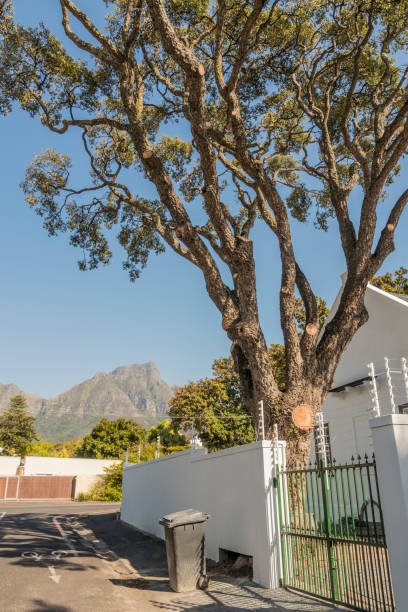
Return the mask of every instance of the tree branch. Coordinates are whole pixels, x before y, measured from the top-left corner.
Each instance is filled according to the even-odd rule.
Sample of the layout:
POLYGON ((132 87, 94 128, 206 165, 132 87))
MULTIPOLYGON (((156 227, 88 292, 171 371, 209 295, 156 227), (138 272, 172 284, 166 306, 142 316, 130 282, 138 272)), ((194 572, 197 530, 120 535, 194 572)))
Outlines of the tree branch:
POLYGON ((189 90, 188 94, 189 116, 193 135, 201 160, 205 183, 204 190, 204 200, 206 209, 223 246, 225 253, 231 257, 235 247, 234 238, 225 220, 222 207, 220 203, 220 196, 215 152, 206 132, 205 82, 204 67, 197 59, 190 49, 181 42, 168 18, 162 0, 147 0, 153 22, 161 37, 164 48, 185 72, 189 90))

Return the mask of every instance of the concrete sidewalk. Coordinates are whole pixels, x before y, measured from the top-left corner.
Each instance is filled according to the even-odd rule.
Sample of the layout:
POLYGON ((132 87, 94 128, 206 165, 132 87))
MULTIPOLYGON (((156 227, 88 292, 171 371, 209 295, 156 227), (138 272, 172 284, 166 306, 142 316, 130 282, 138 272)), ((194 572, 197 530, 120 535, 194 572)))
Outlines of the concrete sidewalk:
POLYGON ((243 611, 252 610, 271 610, 275 612, 326 612, 345 609, 328 603, 282 589, 270 591, 250 582, 221 575, 212 577, 206 591, 196 591, 184 594, 174 593, 169 586, 164 542, 114 520, 111 513, 80 517, 79 523, 88 533, 88 540, 93 538, 93 546, 102 547, 106 544, 105 552, 109 550, 118 561, 118 577, 111 580, 118 588, 127 590, 134 602, 134 610, 147 611, 153 610, 184 611, 223 612, 227 610, 243 611))

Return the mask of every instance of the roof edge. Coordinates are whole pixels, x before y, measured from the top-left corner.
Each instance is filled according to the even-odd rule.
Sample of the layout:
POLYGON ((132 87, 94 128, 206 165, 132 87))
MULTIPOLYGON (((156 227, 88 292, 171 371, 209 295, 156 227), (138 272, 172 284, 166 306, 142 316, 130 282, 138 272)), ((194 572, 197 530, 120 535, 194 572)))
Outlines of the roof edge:
POLYGON ((374 292, 379 294, 400 304, 408 308, 408 303, 407 301, 400 298, 396 295, 378 288, 370 283, 368 283, 367 288, 374 292))
MULTIPOLYGON (((340 275, 342 283, 340 288, 334 300, 330 309, 329 314, 324 323, 319 333, 318 338, 319 342, 324 332, 326 326, 334 316, 335 312, 335 308, 338 304, 341 298, 342 292, 344 288, 346 282, 347 276, 347 271, 340 275)), ((405 307, 408 308, 408 302, 396 296, 396 295, 378 288, 370 283, 368 283, 365 291, 370 290, 405 307)))

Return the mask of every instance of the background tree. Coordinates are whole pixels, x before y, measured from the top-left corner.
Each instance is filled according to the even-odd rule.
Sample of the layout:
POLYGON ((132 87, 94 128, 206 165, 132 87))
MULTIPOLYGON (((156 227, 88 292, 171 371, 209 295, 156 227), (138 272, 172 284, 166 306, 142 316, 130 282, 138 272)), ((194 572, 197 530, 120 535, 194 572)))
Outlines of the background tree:
POLYGON ((175 393, 169 401, 169 415, 177 427, 181 427, 187 431, 193 427, 197 432, 204 445, 211 450, 216 450, 254 441, 255 433, 252 416, 242 404, 241 394, 239 384, 239 378, 234 369, 232 359, 228 358, 213 362, 213 378, 200 380, 178 388, 175 393))
POLYGON ((0 416, 0 445, 3 449, 3 454, 10 455, 17 454, 15 455, 25 456, 32 442, 38 439, 34 424, 35 418, 27 412, 27 402, 24 396, 17 395, 10 399, 7 409, 0 416))
POLYGON ((402 266, 393 273, 388 272, 383 275, 375 277, 371 280, 371 284, 385 291, 392 293, 403 294, 408 295, 408 269, 402 266))
POLYGON ((145 438, 146 434, 146 430, 134 420, 121 418, 111 421, 104 418, 94 427, 89 435, 85 436, 81 443, 77 448, 75 452, 76 456, 80 457, 105 458, 116 458, 124 456, 126 449, 135 445, 145 438))
POLYGON ((33 456, 56 457, 75 457, 77 449, 82 443, 82 439, 76 438, 68 441, 55 443, 50 443, 44 440, 40 440, 37 442, 30 445, 29 454, 33 456))
POLYGON ((165 449, 169 447, 185 446, 187 443, 186 439, 183 435, 179 433, 177 428, 168 420, 160 421, 156 426, 154 426, 150 429, 148 433, 148 441, 154 444, 157 440, 157 436, 160 436, 160 446, 165 449))
POLYGON ((281 437, 288 439, 289 461, 307 461, 311 433, 293 430, 292 409, 306 402, 316 414, 331 387, 336 366, 357 330, 368 320, 364 299, 366 287, 394 247, 394 232, 408 200, 407 186, 397 187, 392 197, 385 191, 398 174, 408 141, 408 70, 405 63, 408 25, 407 1, 362 0, 330 1, 223 0, 175 2, 171 0, 106 0, 111 10, 103 30, 71 0, 60 0, 64 32, 78 55, 72 56, 44 26, 28 29, 8 23, 3 29, 0 72, 3 101, 15 101, 31 115, 40 115, 43 125, 59 135, 73 129, 79 131, 90 166, 90 184, 76 187, 70 183, 71 162, 67 156, 50 149, 37 156, 28 169, 23 186, 28 203, 39 212, 49 233, 69 232, 71 243, 89 253, 81 268, 108 263, 111 256, 108 240, 113 226, 119 226, 119 241, 127 253, 125 265, 134 280, 151 253, 170 248, 201 271, 209 296, 220 313, 222 326, 229 337, 246 407, 256 416, 257 401, 264 400, 267 429, 278 422, 281 437), (316 296, 296 256, 291 229, 291 216, 304 222, 313 217, 319 228, 336 225, 348 275, 337 310, 320 336, 316 296), (264 335, 259 321, 252 230, 256 221, 265 225, 279 246, 281 274, 279 301, 286 360, 286 383, 283 391, 274 376, 264 335), (156 189, 157 199, 139 196, 135 172, 147 178, 156 189), (296 324, 296 299, 301 297, 307 320, 300 338, 296 324), (175 137, 166 125, 180 123, 175 137), (382 226, 377 215, 378 205, 386 219, 382 226))

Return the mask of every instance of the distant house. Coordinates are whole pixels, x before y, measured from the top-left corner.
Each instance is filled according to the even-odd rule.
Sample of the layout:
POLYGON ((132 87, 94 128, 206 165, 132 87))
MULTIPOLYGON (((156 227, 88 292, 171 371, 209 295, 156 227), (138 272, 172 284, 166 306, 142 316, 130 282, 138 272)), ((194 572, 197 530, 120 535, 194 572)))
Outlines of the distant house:
POLYGON ((187 430, 182 432, 185 438, 187 443, 190 444, 191 447, 196 448, 202 448, 203 444, 201 440, 198 436, 196 432, 189 430, 187 430))
MULTIPOLYGON (((352 455, 371 455, 373 450, 369 421, 372 416, 373 405, 370 393, 368 363, 374 362, 381 415, 391 413, 390 395, 385 372, 384 357, 389 358, 396 411, 405 412, 408 400, 401 373, 401 357, 408 357, 408 296, 389 293, 369 284, 365 295, 365 305, 369 314, 369 320, 355 335, 338 366, 334 378, 334 384, 323 406, 324 422, 328 424, 331 452, 337 462, 350 460, 352 455)), ((341 291, 333 304, 332 312, 336 311, 341 295, 341 291)), ((312 444, 312 460, 315 454, 315 445, 312 444)))

